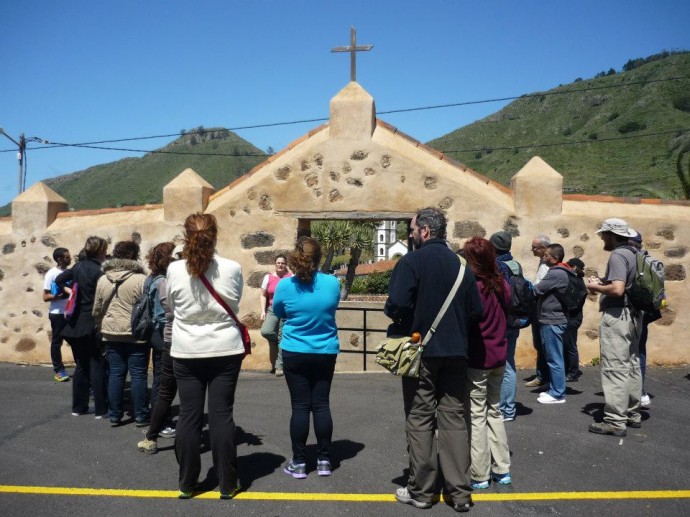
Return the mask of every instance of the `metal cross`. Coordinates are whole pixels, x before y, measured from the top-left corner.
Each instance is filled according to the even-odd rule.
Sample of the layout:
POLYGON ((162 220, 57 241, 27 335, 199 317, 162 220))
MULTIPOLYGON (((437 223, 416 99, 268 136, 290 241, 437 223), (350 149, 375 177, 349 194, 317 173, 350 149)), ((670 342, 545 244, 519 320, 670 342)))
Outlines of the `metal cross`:
POLYGON ((342 46, 333 48, 331 52, 350 52, 350 73, 352 82, 356 82, 356 52, 361 51, 368 51, 372 49, 374 45, 364 45, 356 46, 356 29, 351 26, 350 35, 350 46, 342 46))

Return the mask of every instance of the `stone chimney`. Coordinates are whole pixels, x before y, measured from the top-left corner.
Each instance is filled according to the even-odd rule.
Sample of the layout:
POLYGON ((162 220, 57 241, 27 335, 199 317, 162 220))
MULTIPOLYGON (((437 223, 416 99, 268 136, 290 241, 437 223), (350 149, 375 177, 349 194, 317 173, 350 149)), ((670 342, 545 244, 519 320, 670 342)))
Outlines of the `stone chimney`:
POLYGON ((188 168, 181 173, 163 188, 164 220, 174 222, 183 222, 188 215, 197 212, 204 212, 208 204, 209 198, 214 192, 214 188, 205 180, 192 169, 188 168))
POLYGON ((513 190, 515 210, 518 215, 533 217, 556 216, 561 214, 563 200, 562 195, 563 177, 539 157, 535 156, 516 174, 511 179, 511 189, 513 190))
POLYGON ((43 233, 55 220, 58 213, 68 210, 68 204, 66 200, 42 182, 38 182, 27 190, 16 197, 12 202, 12 227, 15 234, 29 235, 43 233))
POLYGON ((375 129, 375 107, 373 98, 356 82, 351 82, 334 96, 330 103, 330 117, 329 134, 331 138, 354 139, 352 140, 370 139, 375 129))

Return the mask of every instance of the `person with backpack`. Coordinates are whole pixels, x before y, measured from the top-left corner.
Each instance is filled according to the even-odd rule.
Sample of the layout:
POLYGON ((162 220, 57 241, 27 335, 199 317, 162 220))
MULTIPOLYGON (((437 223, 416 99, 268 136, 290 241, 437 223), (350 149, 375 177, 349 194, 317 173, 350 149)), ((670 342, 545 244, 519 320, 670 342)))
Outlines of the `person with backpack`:
MULTIPOLYGON (((642 328, 639 343, 639 354, 642 389, 642 393, 640 401, 641 408, 648 409, 651 405, 651 400, 649 395, 646 390, 646 385, 645 381, 647 352, 646 346, 648 337, 648 330, 649 324, 661 318, 661 314, 660 309, 656 308, 653 310, 644 311, 642 318, 642 328)), ((642 237, 638 231, 638 235, 628 240, 628 244, 643 254, 648 255, 647 251, 643 249, 642 243, 643 243, 642 237)))
POLYGON ((626 303, 626 291, 632 286, 637 270, 636 253, 628 245, 628 240, 636 236, 637 232, 629 227, 627 222, 618 218, 609 218, 604 221, 596 232, 602 239, 605 251, 611 252, 603 278, 591 277, 585 282, 588 291, 600 294, 599 309, 602 314, 599 330, 601 377, 602 389, 605 401, 603 421, 590 424, 588 432, 621 437, 626 436, 626 427, 641 428, 640 401, 642 390, 638 348, 641 329, 641 314, 626 303))
POLYGON ((148 391, 148 373, 150 346, 148 342, 138 340, 132 336, 131 319, 132 309, 136 300, 142 293, 146 276, 139 260, 140 249, 138 244, 132 241, 120 241, 113 247, 113 257, 103 262, 104 275, 98 280, 93 307, 93 315, 100 330, 110 369, 108 384, 109 414, 110 424, 115 427, 120 425, 124 414, 123 399, 126 378, 129 371, 131 382, 131 394, 136 427, 148 426, 150 418, 148 391))
MULTIPOLYGON (((514 421, 516 416, 516 406, 515 401, 517 390, 515 359, 516 346, 521 326, 513 321, 507 321, 506 332, 507 348, 505 369, 501 386, 499 406, 504 422, 514 421)), ((493 234, 489 239, 496 252, 496 263, 500 271, 511 287, 517 283, 510 279, 516 277, 529 284, 531 290, 531 284, 522 275, 522 267, 513 257, 510 251, 512 244, 512 235, 506 231, 500 231, 493 234)), ((511 296, 512 301, 516 296, 511 296)))
POLYGON ((564 336, 564 359, 566 374, 566 382, 577 382, 582 373, 579 367, 579 353, 577 345, 578 332, 583 320, 583 308, 587 293, 583 278, 585 265, 581 259, 577 258, 571 258, 565 263, 576 273, 577 279, 575 280, 582 295, 582 303, 573 316, 569 318, 564 336))
MULTIPOLYGON (((540 324, 537 316, 536 321, 532 325, 532 329, 533 345, 536 351, 536 369, 535 376, 525 383, 525 386, 529 388, 539 388, 549 383, 549 370, 546 359, 545 346, 541 337, 540 324)), ((531 244, 531 250, 534 256, 539 258, 539 263, 534 282, 535 284, 541 281, 545 276, 549 270, 549 266, 544 257, 547 247, 551 242, 550 238, 543 233, 534 237, 531 244)))
POLYGON ((537 399, 540 404, 557 404, 565 402, 565 392, 566 384, 563 351, 563 338, 568 322, 568 318, 562 296, 567 293, 569 282, 569 275, 576 275, 564 262, 564 248, 559 244, 547 245, 543 258, 549 266, 549 270, 542 280, 534 285, 534 291, 538 298, 538 306, 540 335, 543 343, 549 374, 549 389, 541 393, 537 399))

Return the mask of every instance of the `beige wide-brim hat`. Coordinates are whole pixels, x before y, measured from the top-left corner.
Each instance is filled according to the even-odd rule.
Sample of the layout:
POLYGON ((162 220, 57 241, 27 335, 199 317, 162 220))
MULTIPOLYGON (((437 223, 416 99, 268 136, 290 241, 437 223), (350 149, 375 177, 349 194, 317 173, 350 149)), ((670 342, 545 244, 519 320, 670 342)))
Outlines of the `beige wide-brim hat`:
POLYGON ((610 232, 620 236, 625 237, 632 238, 637 236, 639 234, 629 226, 627 222, 621 219, 617 218, 609 218, 604 221, 601 226, 596 232, 597 233, 610 232))

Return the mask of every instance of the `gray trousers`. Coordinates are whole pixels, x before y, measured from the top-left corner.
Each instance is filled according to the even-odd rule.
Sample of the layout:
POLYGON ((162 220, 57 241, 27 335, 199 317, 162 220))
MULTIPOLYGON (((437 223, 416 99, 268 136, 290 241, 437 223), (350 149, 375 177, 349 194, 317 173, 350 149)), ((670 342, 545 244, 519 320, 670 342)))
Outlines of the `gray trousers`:
POLYGON ((505 474, 510 472, 510 452, 502 414, 499 408, 500 395, 504 374, 504 367, 485 370, 469 368, 467 385, 469 393, 471 420, 471 478, 476 481, 488 481, 491 473, 498 474, 505 474))
POLYGON ((423 358, 418 379, 403 377, 402 382, 406 422, 406 432, 409 461, 408 491, 415 500, 422 502, 433 502, 441 477, 443 481, 443 494, 446 502, 461 504, 471 502, 469 441, 464 411, 467 371, 467 361, 459 358, 423 358))
POLYGON ((271 306, 266 310, 266 316, 261 328, 261 335, 268 341, 269 347, 269 357, 272 368, 282 370, 283 368, 282 351, 279 346, 280 341, 282 337, 282 332, 283 320, 279 319, 274 313, 271 306))
POLYGON ((641 329, 641 318, 631 312, 628 308, 619 307, 605 309, 602 313, 599 332, 600 346, 601 382, 605 400, 604 421, 619 429, 625 429, 627 421, 640 422, 641 416, 639 412, 642 384, 638 348, 641 329))

